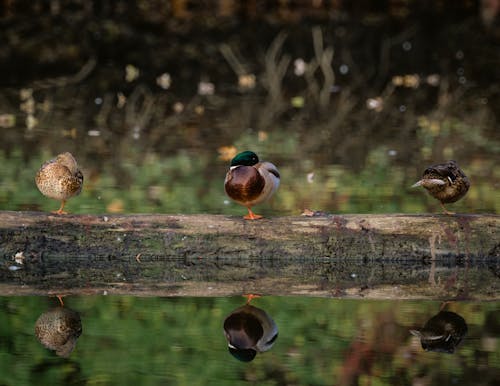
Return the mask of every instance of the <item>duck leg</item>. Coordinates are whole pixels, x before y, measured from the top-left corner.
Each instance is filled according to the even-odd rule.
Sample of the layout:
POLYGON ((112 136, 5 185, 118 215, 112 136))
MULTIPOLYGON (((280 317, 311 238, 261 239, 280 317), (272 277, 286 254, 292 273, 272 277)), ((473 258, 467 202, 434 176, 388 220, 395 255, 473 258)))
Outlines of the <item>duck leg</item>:
POLYGON ((253 294, 245 294, 247 295, 243 295, 243 296, 248 299, 247 300, 246 304, 250 304, 250 303, 252 299, 261 297, 261 295, 253 294))
POLYGON ((63 209, 65 205, 66 201, 62 199, 60 208, 56 211, 52 211, 52 213, 57 214, 66 214, 68 213, 63 210, 63 209))
POLYGON ((442 206, 444 213, 444 214, 449 215, 454 215, 455 213, 456 212, 452 212, 447 210, 442 202, 440 202, 441 207, 442 206))
POLYGON ((248 215, 245 215, 244 218, 246 220, 254 220, 262 218, 263 216, 253 213, 250 207, 247 207, 248 211, 248 215))
POLYGON ((65 295, 56 295, 56 297, 57 297, 59 301, 61 306, 64 307, 64 303, 62 297, 65 295))

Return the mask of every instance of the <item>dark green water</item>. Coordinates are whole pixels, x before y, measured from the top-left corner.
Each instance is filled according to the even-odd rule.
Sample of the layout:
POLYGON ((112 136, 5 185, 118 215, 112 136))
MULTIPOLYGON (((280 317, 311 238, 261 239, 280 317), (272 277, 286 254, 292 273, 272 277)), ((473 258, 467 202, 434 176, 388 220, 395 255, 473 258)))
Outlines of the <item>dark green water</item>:
POLYGON ((41 314, 58 305, 57 299, 37 297, 0 297, 0 385, 241 385, 245 384, 266 385, 494 385, 500 374, 500 303, 451 302, 445 307, 464 319, 467 331, 452 354, 423 350, 417 337, 410 334, 409 330, 422 328, 428 320, 439 312, 441 303, 428 301, 371 301, 321 298, 269 297, 254 299, 251 304, 266 311, 279 328, 279 335, 270 351, 258 354, 252 362, 240 362, 228 353, 223 331, 223 321, 234 309, 244 304, 245 298, 144 298, 125 296, 64 297, 65 307, 78 312, 81 318, 82 332, 69 358, 61 358, 38 342, 34 334, 35 321, 41 314))

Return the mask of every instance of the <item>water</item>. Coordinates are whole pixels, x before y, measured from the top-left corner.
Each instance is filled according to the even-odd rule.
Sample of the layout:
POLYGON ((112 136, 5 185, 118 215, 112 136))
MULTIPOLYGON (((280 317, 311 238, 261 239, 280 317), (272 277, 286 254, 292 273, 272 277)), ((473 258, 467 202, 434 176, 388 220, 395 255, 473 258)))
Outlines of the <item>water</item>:
POLYGON ((34 323, 43 312, 59 306, 56 298, 28 297, 1 297, 0 354, 1 358, 0 383, 7 385, 130 385, 134 384, 217 385, 416 385, 420 384, 433 385, 492 385, 500 371, 500 303, 451 302, 445 309, 465 319, 467 331, 452 354, 423 350, 418 338, 410 334, 410 330, 422 328, 428 320, 440 311, 441 303, 429 301, 378 301, 293 297, 264 297, 252 300, 251 304, 265 311, 277 324, 279 335, 271 349, 258 355, 250 362, 241 362, 229 354, 223 332, 223 321, 233 310, 245 303, 244 297, 224 298, 168 298, 120 296, 73 296, 64 298, 65 307, 80 313, 82 333, 68 358, 62 358, 42 346, 34 336, 34 323))

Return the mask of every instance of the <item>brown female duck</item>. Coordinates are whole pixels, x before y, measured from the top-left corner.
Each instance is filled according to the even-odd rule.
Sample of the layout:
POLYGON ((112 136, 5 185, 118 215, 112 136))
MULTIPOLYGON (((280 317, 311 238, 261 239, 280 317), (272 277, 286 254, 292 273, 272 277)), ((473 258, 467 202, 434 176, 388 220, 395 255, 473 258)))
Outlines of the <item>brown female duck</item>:
POLYGON ((66 152, 59 155, 55 158, 44 163, 38 171, 35 178, 36 185, 42 194, 48 197, 61 201, 60 209, 52 213, 61 214, 66 214, 63 209, 67 200, 72 197, 78 195, 81 191, 83 183, 83 175, 79 169, 76 161, 70 152, 66 152))
POLYGON ((446 203, 452 203, 462 198, 467 192, 470 186, 469 180, 462 170, 458 166, 455 160, 450 160, 450 161, 443 163, 430 166, 425 170, 421 179, 411 187, 423 186, 435 199, 439 200, 445 214, 455 214, 447 210, 444 205, 446 203))
POLYGON ((260 162, 258 157, 253 151, 245 151, 238 154, 232 159, 229 171, 227 172, 225 180, 225 191, 228 196, 239 204, 248 208, 248 215, 244 216, 245 219, 252 220, 262 218, 262 216, 253 213, 251 207, 267 200, 275 193, 279 186, 280 182, 280 175, 275 165, 269 162, 260 162))

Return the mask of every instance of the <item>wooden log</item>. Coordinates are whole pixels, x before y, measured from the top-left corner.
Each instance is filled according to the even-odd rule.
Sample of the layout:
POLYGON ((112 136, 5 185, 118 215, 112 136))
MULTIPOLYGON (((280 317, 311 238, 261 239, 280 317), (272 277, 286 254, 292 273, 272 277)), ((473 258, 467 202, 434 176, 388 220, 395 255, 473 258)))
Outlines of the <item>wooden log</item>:
POLYGON ((0 270, 0 294, 109 293, 156 295, 222 296, 252 292, 277 295, 356 296, 379 298, 451 298, 500 299, 500 216, 487 214, 475 215, 405 215, 401 214, 359 215, 333 215, 325 214, 309 217, 283 217, 249 221, 234 217, 215 215, 58 215, 44 213, 0 211, 0 255, 3 260, 0 270))

